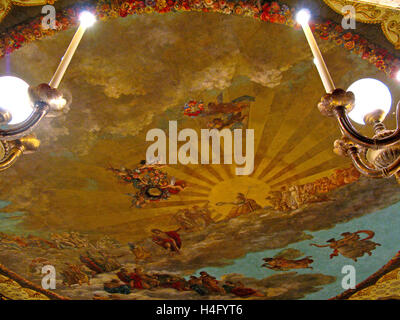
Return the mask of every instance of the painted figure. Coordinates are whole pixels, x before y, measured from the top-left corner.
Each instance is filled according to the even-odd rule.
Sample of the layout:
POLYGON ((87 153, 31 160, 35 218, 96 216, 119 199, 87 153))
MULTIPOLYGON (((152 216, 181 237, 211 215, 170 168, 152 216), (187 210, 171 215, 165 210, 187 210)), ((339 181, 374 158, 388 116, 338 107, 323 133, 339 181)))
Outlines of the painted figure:
POLYGON ((230 281, 226 281, 224 285, 223 286, 224 290, 228 293, 230 293, 242 298, 246 298, 252 296, 263 297, 266 296, 262 293, 258 291, 251 288, 245 287, 243 283, 239 281, 235 282, 230 281))
POLYGON ((214 277, 208 274, 207 272, 203 271, 201 272, 200 273, 200 278, 202 281, 203 286, 209 291, 207 292, 214 293, 224 294, 226 293, 224 289, 224 288, 219 286, 219 281, 214 277))
POLYGON ((193 231, 197 229, 201 229, 205 228, 214 222, 214 221, 211 215, 214 210, 209 208, 209 200, 201 207, 196 205, 189 209, 187 208, 183 209, 179 209, 174 216, 175 221, 179 224, 182 229, 186 231, 193 231))
POLYGON ((66 285, 70 286, 76 284, 81 285, 84 283, 90 284, 90 280, 89 275, 85 272, 83 267, 82 266, 69 263, 65 263, 66 268, 61 272, 61 275, 63 279, 63 284, 66 285))
POLYGON ((262 259, 266 262, 261 266, 274 270, 279 271, 285 271, 293 269, 305 269, 303 268, 314 269, 309 265, 314 262, 313 261, 310 256, 301 259, 295 260, 288 259, 281 257, 270 258, 266 258, 262 259))
POLYGON ((223 94, 221 93, 217 98, 217 102, 209 102, 206 107, 202 101, 198 102, 195 100, 190 100, 184 107, 184 116, 195 117, 200 116, 208 118, 206 126, 210 129, 215 129, 220 130, 227 128, 231 130, 243 128, 245 120, 248 119, 248 110, 251 102, 255 101, 255 98, 250 96, 245 95, 235 99, 230 102, 223 102, 223 94))
POLYGON ((167 173, 166 173, 159 169, 164 166, 157 161, 149 164, 143 159, 135 169, 128 169, 126 168, 116 169, 110 166, 108 170, 112 171, 118 178, 122 182, 131 184, 138 191, 135 193, 128 193, 127 195, 132 196, 131 207, 141 208, 152 202, 156 202, 169 199, 173 195, 178 194, 186 188, 186 182, 181 180, 177 180, 173 177, 169 177, 167 173))
POLYGON ((374 237, 375 233, 370 230, 360 230, 352 233, 350 232, 346 232, 341 234, 343 238, 338 240, 334 238, 327 240, 328 244, 324 245, 320 245, 312 243, 309 245, 321 248, 328 247, 334 250, 330 257, 331 259, 336 256, 340 254, 357 262, 357 258, 362 257, 366 253, 370 256, 372 255, 372 251, 378 246, 381 245, 370 240, 374 237), (365 233, 367 237, 363 239, 360 239, 360 234, 365 233))
POLYGON ((231 219, 242 215, 245 214, 251 213, 262 208, 255 200, 247 198, 243 193, 238 193, 236 198, 236 202, 220 202, 216 204, 217 206, 228 205, 234 205, 234 206, 230 211, 227 217, 227 219, 231 219))
POLYGON ((148 259, 151 255, 151 253, 150 253, 142 247, 133 243, 128 243, 129 246, 131 251, 135 256, 136 259, 139 260, 144 260, 148 259))
POLYGON ((180 253, 181 245, 182 247, 182 242, 179 234, 178 233, 179 229, 175 231, 172 231, 164 232, 158 229, 153 229, 152 231, 153 235, 152 237, 152 241, 161 247, 169 251, 169 252, 173 252, 180 253))

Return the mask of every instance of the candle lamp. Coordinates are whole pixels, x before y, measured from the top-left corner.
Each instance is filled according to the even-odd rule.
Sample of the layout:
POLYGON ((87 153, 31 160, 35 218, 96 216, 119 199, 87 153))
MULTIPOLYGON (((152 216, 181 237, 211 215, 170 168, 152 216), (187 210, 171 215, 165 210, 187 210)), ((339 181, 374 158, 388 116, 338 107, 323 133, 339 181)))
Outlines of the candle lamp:
POLYGON ((358 171, 367 177, 376 178, 386 178, 394 175, 400 183, 400 101, 397 105, 396 112, 397 128, 393 130, 387 130, 383 122, 392 105, 392 100, 390 92, 386 85, 375 79, 361 79, 353 83, 346 91, 342 89, 336 89, 308 23, 310 16, 309 12, 303 8, 296 16, 297 22, 301 25, 313 55, 315 64, 325 89, 326 93, 318 104, 318 108, 322 115, 329 117, 335 117, 338 123, 342 137, 334 142, 334 152, 339 155, 349 157, 358 171), (363 135, 354 127, 351 120, 360 124, 373 126, 374 134, 372 138, 363 135))
POLYGON ((0 171, 7 169, 23 154, 33 152, 38 149, 40 142, 32 132, 44 117, 56 114, 63 110, 69 101, 68 97, 64 96, 58 89, 59 86, 86 30, 96 22, 95 15, 85 11, 80 14, 80 24, 56 71, 48 85, 44 83, 34 87, 29 85, 21 79, 11 76, 0 76, 0 171))

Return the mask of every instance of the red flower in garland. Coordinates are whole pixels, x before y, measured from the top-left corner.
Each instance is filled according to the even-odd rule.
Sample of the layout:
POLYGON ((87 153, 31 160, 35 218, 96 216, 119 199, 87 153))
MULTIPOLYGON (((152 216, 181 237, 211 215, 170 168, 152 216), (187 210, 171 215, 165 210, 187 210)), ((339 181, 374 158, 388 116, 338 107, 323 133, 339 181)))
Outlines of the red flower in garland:
MULTIPOLYGON (((161 13, 169 12, 174 7, 178 10, 183 10, 188 11, 197 7, 204 12, 209 12, 214 10, 209 8, 213 6, 216 11, 226 6, 228 14, 233 12, 240 14, 243 9, 247 13, 254 13, 254 18, 281 24, 287 23, 295 28, 301 27, 293 22, 289 9, 285 6, 280 6, 278 2, 271 2, 267 3, 262 6, 262 11, 257 15, 258 9, 255 5, 244 1, 232 2, 225 0, 182 0, 178 1, 170 0, 166 0, 166 7, 156 9, 161 13), (207 7, 202 6, 208 3, 207 7), (242 7, 235 7, 238 5, 242 7)), ((376 48, 358 35, 343 30, 341 26, 330 21, 328 21, 316 26, 311 25, 312 30, 316 30, 321 39, 334 41, 339 45, 343 44, 346 49, 351 50, 361 56, 379 69, 388 74, 397 71, 400 67, 400 61, 389 54, 386 50, 376 48)), ((45 31, 41 30, 41 19, 37 19, 30 23, 16 27, 17 32, 11 33, 3 36, 3 44, 0 43, 0 56, 9 53, 22 46, 22 44, 36 39, 40 39, 50 34, 54 34, 54 30, 45 31)), ((145 1, 125 0, 120 2, 112 8, 109 4, 99 4, 96 8, 88 7, 89 10, 93 12, 97 11, 97 16, 102 19, 113 18, 117 15, 124 17, 135 12, 135 8, 139 8, 138 13, 141 13, 146 6, 145 1)), ((57 30, 65 30, 78 24, 78 17, 80 10, 75 8, 71 8, 57 13, 57 30)), ((149 7, 154 5, 148 3, 149 7)), ((152 3, 156 0, 150 0, 152 3)))
POLYGON ((273 23, 277 23, 279 20, 279 14, 272 14, 270 17, 270 21, 273 23))
POLYGON ((377 48, 376 51, 376 53, 377 55, 382 57, 383 59, 387 54, 388 56, 388 51, 385 49, 381 48, 377 48))
POLYGON ((369 59, 370 54, 368 50, 365 50, 363 54, 362 55, 362 59, 366 60, 369 59))
POLYGON ((13 34, 13 38, 17 41, 15 42, 21 42, 22 44, 25 40, 25 37, 19 34, 15 34, 14 36, 13 34))
POLYGON ((167 6, 164 8, 159 10, 160 13, 166 13, 171 11, 171 7, 167 6))
POLYGON ((353 41, 347 41, 346 43, 345 41, 344 47, 349 50, 352 50, 355 46, 355 42, 353 41))
POLYGON ((261 15, 260 18, 262 21, 269 21, 270 19, 270 17, 268 13, 264 11, 261 15))
POLYGON ((339 25, 338 24, 335 28, 335 31, 339 33, 342 33, 343 32, 343 28, 339 25))
POLYGON ((272 2, 270 8, 271 10, 275 12, 279 12, 280 10, 280 5, 276 2, 272 2))
POLYGON ((346 42, 347 41, 351 39, 352 39, 352 37, 353 35, 349 32, 345 34, 344 33, 343 38, 346 42))
POLYGON ((278 23, 283 24, 287 23, 286 22, 286 17, 281 15, 279 15, 278 23))
POLYGON ((383 71, 387 68, 386 67, 385 63, 382 59, 378 59, 375 64, 377 68, 383 71))
POLYGON ((318 35, 320 39, 325 40, 329 40, 330 36, 328 33, 322 32, 323 33, 319 33, 318 35))
POLYGON ((343 40, 341 38, 337 38, 335 41, 336 44, 339 45, 343 44, 343 40))
POLYGON ((126 17, 128 15, 128 11, 124 9, 121 9, 119 12, 120 17, 126 17))
POLYGON ((264 4, 262 7, 262 11, 265 12, 269 12, 270 10, 270 4, 268 3, 264 4))

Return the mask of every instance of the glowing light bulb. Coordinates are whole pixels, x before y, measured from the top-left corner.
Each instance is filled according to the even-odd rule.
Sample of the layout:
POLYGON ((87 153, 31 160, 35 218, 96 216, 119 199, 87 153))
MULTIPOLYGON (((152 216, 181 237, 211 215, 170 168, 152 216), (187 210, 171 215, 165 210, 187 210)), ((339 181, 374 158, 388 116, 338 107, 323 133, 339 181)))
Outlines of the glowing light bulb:
POLYGON ((9 124, 17 124, 22 122, 29 118, 33 111, 32 104, 29 97, 28 91, 29 85, 24 81, 16 77, 10 76, 0 76, 0 107, 6 110, 12 114, 12 118, 9 124))
POLYGON ((399 70, 396 75, 396 80, 399 81, 400 81, 400 70, 399 70))
POLYGON ((353 83, 347 90, 353 92, 355 96, 355 106, 353 110, 348 114, 351 119, 356 122, 360 124, 364 124, 364 116, 376 110, 383 110, 386 117, 391 107, 392 103, 392 98, 390 92, 388 88, 385 84, 378 80, 370 78, 364 78, 366 79, 361 79, 353 83))
POLYGON ((296 20, 299 24, 303 25, 308 23, 311 16, 309 10, 305 9, 301 9, 297 14, 296 16, 296 20))
POLYGON ((81 25, 85 27, 86 28, 93 26, 96 21, 96 20, 95 16, 91 13, 87 11, 85 11, 80 14, 79 19, 81 23, 81 25))

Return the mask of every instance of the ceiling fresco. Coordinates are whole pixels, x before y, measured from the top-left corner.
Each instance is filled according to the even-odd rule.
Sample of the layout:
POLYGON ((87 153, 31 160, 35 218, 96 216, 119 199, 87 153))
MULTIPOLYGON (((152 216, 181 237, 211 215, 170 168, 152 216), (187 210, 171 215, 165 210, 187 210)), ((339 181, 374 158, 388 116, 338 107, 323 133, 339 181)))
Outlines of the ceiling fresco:
MULTIPOLYGON (((181 10, 159 14, 130 15, 105 19, 87 31, 60 88, 73 98, 68 110, 58 117, 44 119, 35 132, 42 143, 38 152, 24 156, 10 169, 1 173, 0 196, 0 278, 12 271, 26 279, 24 291, 14 297, 18 284, 0 280, 0 297, 58 299, 326 299, 342 294, 342 266, 349 265, 356 267, 358 284, 378 270, 397 253, 400 190, 395 179, 371 180, 359 175, 349 160, 333 154, 332 147, 340 133, 333 119, 322 117, 316 106, 324 91, 302 30, 294 27, 289 7, 273 3, 276 22, 286 17, 281 23, 271 23, 250 17, 208 12, 181 10), (164 131, 168 145, 175 142, 170 123, 177 123, 177 130, 192 129, 200 138, 202 129, 254 129, 254 168, 245 175, 237 175, 238 164, 160 164, 160 157, 146 164, 146 152, 153 142, 145 139, 149 131, 156 128, 164 131), (42 265, 53 265, 57 272, 57 288, 50 293, 40 290, 42 265)), ((400 87, 393 77, 395 58, 331 23, 320 23, 313 28, 336 86, 346 88, 357 79, 368 77, 379 79, 389 86, 394 102, 400 98, 400 87)), ((20 41, 12 35, 14 47, 4 40, 1 46, 0 74, 13 74, 33 85, 49 81, 75 31, 74 22, 63 21, 64 31, 29 38, 29 29, 20 41)), ((204 144, 192 141, 193 154, 200 155, 204 144)), ((396 125, 392 117, 387 117, 388 128, 396 125)), ((221 145, 222 160, 228 154, 221 145)), ((113 11, 102 6, 103 13, 113 11)), ((373 131, 361 128, 368 135, 373 131)))

